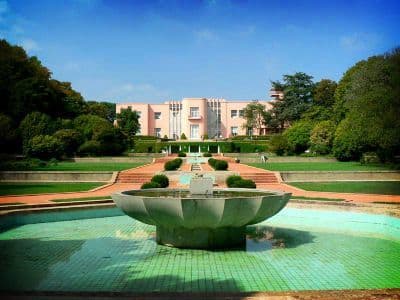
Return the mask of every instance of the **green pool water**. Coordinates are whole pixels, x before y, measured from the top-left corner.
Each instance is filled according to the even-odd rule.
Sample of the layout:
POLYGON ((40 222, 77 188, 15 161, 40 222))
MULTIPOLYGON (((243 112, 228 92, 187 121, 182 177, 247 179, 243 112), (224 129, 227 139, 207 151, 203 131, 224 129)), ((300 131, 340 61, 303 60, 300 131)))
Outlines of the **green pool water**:
POLYGON ((265 291, 390 288, 400 287, 400 219, 379 215, 305 209, 286 208, 268 221, 247 228, 247 242, 245 248, 225 251, 183 250, 157 245, 154 240, 155 227, 143 224, 121 214, 118 209, 79 210, 66 213, 32 214, 21 217, 0 220, 3 227, 0 237, 0 290, 89 291, 129 291, 140 292, 161 291, 170 292, 193 291, 265 291))

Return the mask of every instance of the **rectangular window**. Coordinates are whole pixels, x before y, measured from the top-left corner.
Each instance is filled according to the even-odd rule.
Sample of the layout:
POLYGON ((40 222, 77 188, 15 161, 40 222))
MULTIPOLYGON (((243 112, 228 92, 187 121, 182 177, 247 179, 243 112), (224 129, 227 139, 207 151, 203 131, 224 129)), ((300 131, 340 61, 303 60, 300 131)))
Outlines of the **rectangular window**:
POLYGON ((190 116, 193 117, 198 117, 200 116, 199 111, 199 107, 190 107, 190 116))
POLYGON ((154 131, 156 137, 161 137, 161 128, 155 128, 154 131))
POLYGON ((244 117, 244 110, 239 110, 239 117, 244 117))
POLYGON ((161 119, 161 112, 155 112, 154 114, 154 118, 157 119, 161 119))
POLYGON ((190 125, 190 138, 193 139, 198 139, 199 137, 199 125, 190 125))
POLYGON ((238 111, 236 110, 231 110, 231 118, 237 117, 238 115, 238 111))
POLYGON ((231 127, 231 134, 232 136, 236 136, 238 133, 238 127, 234 126, 236 127, 231 127))

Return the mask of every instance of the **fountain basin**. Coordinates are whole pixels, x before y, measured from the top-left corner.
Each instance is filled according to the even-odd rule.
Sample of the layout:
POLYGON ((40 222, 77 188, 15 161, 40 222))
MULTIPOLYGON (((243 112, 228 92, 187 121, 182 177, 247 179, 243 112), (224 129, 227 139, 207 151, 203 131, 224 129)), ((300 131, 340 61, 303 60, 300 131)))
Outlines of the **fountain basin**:
POLYGON ((245 226, 258 223, 271 217, 280 211, 287 203, 292 194, 275 191, 269 191, 250 189, 230 189, 214 189, 211 195, 201 195, 190 194, 189 190, 183 189, 158 189, 136 190, 114 193, 112 197, 117 206, 127 215, 144 223, 156 226, 156 239, 159 244, 183 248, 223 248, 239 246, 245 244, 245 226))

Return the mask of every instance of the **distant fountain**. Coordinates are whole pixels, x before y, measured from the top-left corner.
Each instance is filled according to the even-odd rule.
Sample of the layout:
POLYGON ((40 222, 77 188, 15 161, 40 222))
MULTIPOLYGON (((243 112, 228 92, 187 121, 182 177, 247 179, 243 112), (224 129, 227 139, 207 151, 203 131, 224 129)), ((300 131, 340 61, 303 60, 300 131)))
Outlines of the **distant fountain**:
POLYGON ((156 226, 156 240, 158 244, 182 248, 195 248, 206 249, 235 247, 244 245, 246 240, 246 226, 258 223, 267 219, 278 213, 287 203, 291 195, 290 193, 276 192, 251 189, 235 189, 231 188, 221 189, 213 189, 213 179, 195 175, 191 180, 189 189, 157 189, 135 190, 114 193, 112 197, 117 206, 127 215, 144 223, 156 226))

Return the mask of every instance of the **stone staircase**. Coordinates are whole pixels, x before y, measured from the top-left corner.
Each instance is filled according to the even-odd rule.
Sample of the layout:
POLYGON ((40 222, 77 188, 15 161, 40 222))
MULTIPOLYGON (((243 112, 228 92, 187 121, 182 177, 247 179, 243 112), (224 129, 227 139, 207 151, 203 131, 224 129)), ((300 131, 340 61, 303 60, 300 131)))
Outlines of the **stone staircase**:
POLYGON ((151 178, 155 175, 152 173, 138 173, 124 172, 120 172, 117 177, 116 182, 119 183, 133 183, 142 184, 146 182, 150 182, 151 178))
POLYGON ((241 176, 244 179, 249 179, 253 180, 256 184, 256 185, 269 184, 279 183, 274 173, 270 172, 256 172, 252 173, 242 173, 241 176))

